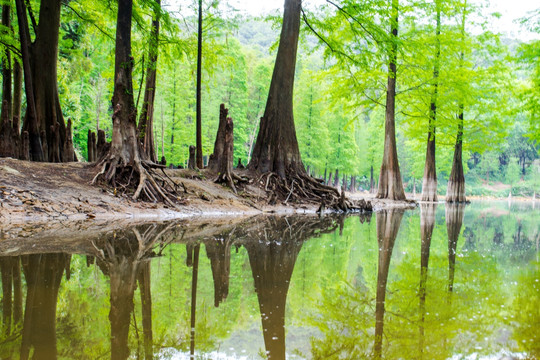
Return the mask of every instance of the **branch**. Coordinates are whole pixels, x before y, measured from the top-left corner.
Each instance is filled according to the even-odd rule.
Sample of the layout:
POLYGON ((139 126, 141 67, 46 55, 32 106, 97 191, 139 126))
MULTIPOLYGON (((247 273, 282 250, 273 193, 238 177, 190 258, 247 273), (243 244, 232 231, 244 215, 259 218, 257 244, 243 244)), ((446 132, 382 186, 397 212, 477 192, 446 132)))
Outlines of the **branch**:
POLYGON ((334 1, 326 0, 326 2, 332 5, 337 8, 337 9, 355 22, 378 44, 380 43, 372 33, 357 19, 338 5, 333 2, 334 1))
POLYGON ((30 0, 26 0, 26 4, 27 10, 29 14, 31 20, 32 26, 33 29, 35 34, 37 34, 37 23, 31 7, 31 3, 30 0))
POLYGON ((357 63, 357 61, 347 54, 341 51, 335 49, 330 45, 328 41, 321 36, 311 25, 308 20, 306 15, 303 9, 302 10, 302 15, 304 22, 308 27, 317 37, 321 41, 329 48, 332 53, 336 53, 341 55, 345 57, 354 63, 357 63))
POLYGON ((0 39, 0 44, 2 45, 18 56, 21 57, 22 57, 22 55, 20 49, 19 49, 13 45, 8 43, 1 40, 0 39))
POLYGON ((94 26, 97 30, 107 37, 112 40, 115 40, 114 37, 109 34, 104 30, 95 24, 95 23, 92 19, 86 18, 80 14, 72 7, 66 2, 62 3, 69 9, 78 17, 82 20, 89 23, 94 26))

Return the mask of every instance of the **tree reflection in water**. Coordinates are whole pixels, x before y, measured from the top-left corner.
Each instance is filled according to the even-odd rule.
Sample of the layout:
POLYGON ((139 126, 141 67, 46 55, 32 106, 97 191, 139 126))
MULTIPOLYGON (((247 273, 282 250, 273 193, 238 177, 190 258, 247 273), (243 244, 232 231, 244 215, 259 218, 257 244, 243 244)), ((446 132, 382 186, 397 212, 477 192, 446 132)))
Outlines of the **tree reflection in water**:
POLYGON ((453 293, 455 270, 455 266, 457 247, 458 240, 461 229, 463 223, 465 208, 466 205, 462 203, 445 203, 445 211, 448 240, 448 262, 449 266, 448 281, 448 292, 453 293))
POLYGON ((377 222, 377 238, 379 251, 378 262, 377 288, 376 295, 376 314, 375 337, 373 353, 375 358, 379 359, 382 355, 382 345, 384 330, 385 300, 390 263, 395 242, 399 229, 403 215, 403 211, 397 210, 379 211, 376 216, 377 222))

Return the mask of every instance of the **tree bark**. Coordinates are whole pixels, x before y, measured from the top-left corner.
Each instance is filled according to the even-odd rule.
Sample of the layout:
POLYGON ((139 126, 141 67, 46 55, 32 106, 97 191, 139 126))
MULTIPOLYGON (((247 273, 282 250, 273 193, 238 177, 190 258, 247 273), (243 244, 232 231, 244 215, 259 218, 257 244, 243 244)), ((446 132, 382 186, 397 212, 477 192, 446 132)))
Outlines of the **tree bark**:
POLYGON ((227 119, 224 131, 224 141, 221 152, 218 148, 221 153, 219 156, 221 161, 218 170, 218 177, 216 181, 218 183, 227 183, 230 188, 236 193, 236 188, 234 184, 233 177, 233 148, 234 144, 233 139, 233 122, 231 118, 227 118, 227 119))
POLYGON ((397 152, 395 130, 395 108, 397 68, 398 38, 398 24, 399 4, 399 0, 392 0, 391 31, 391 36, 392 42, 389 54, 389 70, 386 102, 385 125, 385 133, 384 152, 379 179, 377 198, 397 200, 404 200, 406 199, 402 183, 397 152))
MULTIPOLYGON (((459 106, 458 127, 452 167, 447 189, 446 201, 450 203, 461 203, 466 202, 465 189, 465 182, 462 155, 464 122, 464 104, 461 100, 459 106)), ((465 36, 466 8, 467 4, 465 1, 462 17, 461 30, 462 40, 464 43, 465 36)), ((463 68, 464 58, 464 53, 462 49, 460 56, 460 68, 463 68)))
POLYGON ((222 167, 222 163, 228 160, 224 156, 224 147, 226 134, 226 130, 228 111, 224 104, 220 104, 220 108, 218 128, 214 145, 214 149, 213 153, 210 157, 208 166, 210 170, 215 172, 219 171, 222 167))
POLYGON ((435 62, 433 76, 433 92, 431 100, 428 127, 428 136, 426 154, 426 158, 423 181, 422 192, 422 201, 429 202, 437 202, 437 186, 436 163, 436 131, 437 111, 438 89, 440 66, 441 42, 440 44, 441 24, 441 11, 440 0, 435 0, 436 12, 436 47, 435 62))
MULTIPOLYGON (((7 117, 12 122, 12 66, 11 51, 6 47, 4 56, 2 59, 2 75, 3 79, 2 88, 2 104, 6 101, 8 105, 5 109, 2 105, 2 111, 0 115, 1 120, 7 117)), ((2 25, 9 29, 11 28, 11 7, 8 2, 8 4, 2 6, 2 25)))
POLYGON ((150 37, 149 46, 149 59, 148 66, 146 70, 146 81, 145 90, 142 108, 138 126, 139 134, 142 144, 143 150, 148 158, 153 162, 157 162, 157 157, 154 145, 154 133, 153 129, 154 119, 154 107, 156 86, 158 50, 161 4, 161 0, 155 0, 156 4, 150 37))
POLYGON ((203 169, 202 140, 202 115, 201 104, 202 60, 202 0, 199 0, 198 17, 198 41, 197 64, 196 104, 196 165, 199 169, 203 169))
POLYGON ((301 160, 295 128, 293 113, 293 90, 299 32, 300 26, 301 0, 285 0, 283 22, 278 50, 265 111, 260 123, 260 127, 250 163, 249 168, 261 173, 276 172, 280 178, 286 178, 287 174, 294 172, 305 174, 305 170, 301 160))
POLYGON ((13 70, 14 75, 13 78, 13 104, 12 108, 13 120, 13 127, 16 131, 18 136, 20 133, 21 114, 22 94, 23 73, 21 65, 18 61, 14 61, 13 70))
POLYGON ((21 46, 22 61, 23 65, 25 88, 26 95, 27 109, 23 126, 23 129, 26 133, 22 140, 22 144, 21 159, 36 161, 44 161, 43 151, 41 141, 39 125, 39 119, 37 118, 36 105, 34 91, 30 53, 30 35, 26 13, 26 6, 23 0, 15 0, 19 29, 19 34, 21 46), (28 151, 26 151, 26 137, 28 140, 28 151))

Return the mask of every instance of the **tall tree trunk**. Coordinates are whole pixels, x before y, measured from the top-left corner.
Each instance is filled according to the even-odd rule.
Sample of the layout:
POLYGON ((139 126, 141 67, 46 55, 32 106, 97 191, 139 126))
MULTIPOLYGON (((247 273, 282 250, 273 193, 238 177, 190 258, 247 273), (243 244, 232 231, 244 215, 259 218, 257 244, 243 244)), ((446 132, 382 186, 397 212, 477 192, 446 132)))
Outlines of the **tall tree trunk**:
POLYGON ((403 215, 403 211, 395 210, 385 210, 387 211, 377 212, 376 216, 377 224, 377 236, 379 252, 378 255, 378 271, 376 297, 376 321, 375 330, 374 353, 374 358, 379 360, 382 356, 382 345, 384 330, 385 300, 390 263, 395 242, 399 229, 403 215))
POLYGON ((37 29, 36 39, 31 48, 31 55, 32 77, 37 116, 40 130, 45 130, 47 135, 49 162, 65 161, 64 157, 64 145, 66 141, 66 127, 59 100, 57 78, 58 49, 61 7, 61 0, 42 0, 40 5, 39 22, 37 29), (56 129, 57 125, 60 137, 59 142, 56 141, 56 129))
POLYGON ((198 41, 197 64, 197 73, 196 96, 196 164, 199 169, 203 169, 202 141, 202 120, 201 99, 202 65, 202 0, 199 0, 198 19, 198 41))
MULTIPOLYGON (((24 75, 25 88, 27 105, 27 109, 23 126, 23 130, 27 132, 29 149, 28 153, 29 160, 36 161, 44 161, 43 151, 41 141, 39 125, 39 120, 37 116, 36 106, 30 57, 30 33, 29 31, 26 7, 24 0, 15 0, 19 29, 19 34, 21 46, 21 51, 24 75)), ((25 159, 26 157, 26 151, 21 150, 25 159)), ((25 146, 21 146, 23 149, 25 146)))
POLYGON ((297 50, 300 25, 301 0, 285 0, 283 22, 278 50, 264 115, 261 119, 259 131, 249 166, 250 169, 263 173, 270 172, 276 172, 281 178, 285 178, 288 173, 295 172, 305 173, 300 154, 295 129, 293 113, 293 92, 297 50))
POLYGON ((377 198, 391 199, 396 200, 404 200, 406 199, 402 183, 397 152, 395 130, 395 106, 396 90, 398 39, 398 26, 399 4, 399 0, 392 0, 391 29, 391 36, 392 42, 389 54, 389 69, 387 91, 385 121, 385 133, 384 152, 379 179, 377 198))
MULTIPOLYGON (((446 202, 455 202, 459 203, 466 202, 465 189, 465 182, 462 155, 464 122, 464 105, 463 100, 460 100, 459 106, 458 125, 452 168, 447 189, 446 202)), ((463 10, 461 28, 462 43, 465 39, 465 32, 466 12, 467 2, 465 1, 463 10)), ((463 69, 464 57, 464 52, 462 49, 460 56, 460 68, 463 69)))
POLYGON ((153 128, 154 118, 154 107, 156 87, 158 48, 161 5, 161 0, 155 0, 156 4, 149 43, 149 59, 148 66, 146 70, 146 83, 143 104, 139 121, 138 128, 144 151, 147 157, 153 162, 157 162, 157 157, 154 145, 154 132, 153 128))
POLYGON ((435 62, 433 76, 433 92, 431 100, 430 109, 428 128, 428 136, 426 154, 426 158, 423 181, 422 192, 422 201, 433 202, 437 202, 437 186, 436 163, 436 129, 437 111, 438 89, 440 66, 441 42, 440 44, 441 24, 441 9, 440 0, 435 0, 436 12, 436 47, 435 62))
POLYGON ((18 61, 14 61, 13 66, 13 102, 12 109, 13 123, 13 127, 19 137, 20 134, 21 114, 22 94, 23 72, 21 65, 18 61))
MULTIPOLYGON (((0 115, 0 119, 4 119, 6 117, 12 122, 12 70, 11 51, 6 47, 4 57, 2 57, 2 75, 3 79, 2 88, 2 104, 5 100, 8 104, 7 108, 2 107, 2 112, 0 115), (4 114, 5 111, 8 114, 4 114)), ((2 6, 2 25, 9 29, 10 29, 11 25, 11 6, 8 4, 2 6)))

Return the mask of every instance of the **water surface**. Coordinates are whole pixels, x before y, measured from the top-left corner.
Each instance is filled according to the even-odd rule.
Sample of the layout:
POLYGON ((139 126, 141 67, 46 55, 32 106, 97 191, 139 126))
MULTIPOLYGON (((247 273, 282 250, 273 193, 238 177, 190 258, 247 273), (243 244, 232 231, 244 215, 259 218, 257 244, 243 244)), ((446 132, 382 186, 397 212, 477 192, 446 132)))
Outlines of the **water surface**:
POLYGON ((386 211, 367 216, 335 217, 273 216, 192 223, 146 224, 128 227, 81 225, 75 230, 60 226, 38 233, 30 229, 11 229, 0 233, 0 268, 2 275, 2 334, 0 338, 0 357, 4 359, 189 359, 191 354, 198 359, 424 359, 463 359, 540 358, 540 212, 529 203, 483 203, 466 206, 423 205, 414 211, 386 211))

